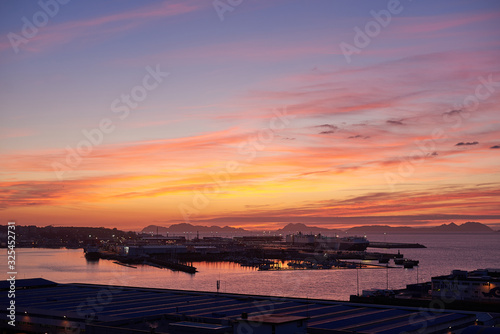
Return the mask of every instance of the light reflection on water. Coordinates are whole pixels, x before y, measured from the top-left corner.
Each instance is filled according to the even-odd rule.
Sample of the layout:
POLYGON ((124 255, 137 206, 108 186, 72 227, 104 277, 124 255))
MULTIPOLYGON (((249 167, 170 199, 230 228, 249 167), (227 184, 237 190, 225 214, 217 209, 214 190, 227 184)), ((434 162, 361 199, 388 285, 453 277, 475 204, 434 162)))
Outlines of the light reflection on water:
MULTIPOLYGON (((192 264, 200 271, 193 275, 144 265, 137 265, 136 269, 118 265, 108 260, 89 262, 84 258, 82 249, 16 249, 17 278, 40 277, 62 283, 79 283, 112 284, 147 287, 210 291, 216 291, 216 281, 221 280, 221 292, 347 300, 350 294, 356 294, 357 273, 359 277, 359 289, 386 288, 388 282, 390 288, 401 288, 408 284, 417 282, 417 274, 420 281, 429 281, 431 276, 448 274, 453 269, 471 270, 489 267, 500 267, 498 260, 500 256, 500 233, 492 234, 457 235, 368 235, 369 240, 379 241, 416 242, 424 244, 429 248, 421 249, 406 249, 400 251, 407 257, 421 261, 418 269, 358 269, 306 270, 261 271, 251 267, 243 267, 238 264, 227 262, 196 262, 192 264)), ((2 249, 0 255, 1 263, 7 263, 6 249, 2 249)), ((383 252, 397 252, 397 250, 377 250, 383 252)))

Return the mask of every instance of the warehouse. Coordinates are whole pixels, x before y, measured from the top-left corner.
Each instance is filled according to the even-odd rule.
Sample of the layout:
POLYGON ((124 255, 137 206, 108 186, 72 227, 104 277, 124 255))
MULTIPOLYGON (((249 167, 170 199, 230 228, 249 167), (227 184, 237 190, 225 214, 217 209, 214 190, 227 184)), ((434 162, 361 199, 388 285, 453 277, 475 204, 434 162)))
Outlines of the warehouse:
MULTIPOLYGON (((393 333, 438 333, 444 330, 461 328, 474 324, 477 313, 461 311, 437 311, 404 307, 357 304, 337 301, 271 297, 222 293, 85 284, 59 284, 41 279, 19 280, 16 293, 16 329, 28 333, 104 333, 108 334, 121 333, 235 333, 242 332, 265 333, 289 333, 292 327, 296 333, 393 333)), ((10 329, 6 315, 9 301, 2 292, 1 309, 4 314, 0 323, 1 328, 10 329)), ((6 281, 0 288, 4 290, 9 288, 6 281)))

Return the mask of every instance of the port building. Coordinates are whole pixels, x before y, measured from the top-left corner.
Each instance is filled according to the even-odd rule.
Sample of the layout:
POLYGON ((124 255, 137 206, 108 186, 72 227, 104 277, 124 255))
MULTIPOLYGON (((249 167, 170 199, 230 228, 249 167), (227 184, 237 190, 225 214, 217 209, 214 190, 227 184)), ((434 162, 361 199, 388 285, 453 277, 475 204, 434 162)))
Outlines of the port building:
POLYGON ((500 308, 500 269, 479 269, 470 272, 459 270, 453 270, 450 275, 437 276, 431 278, 432 288, 432 296, 435 297, 465 301, 496 304, 500 308))

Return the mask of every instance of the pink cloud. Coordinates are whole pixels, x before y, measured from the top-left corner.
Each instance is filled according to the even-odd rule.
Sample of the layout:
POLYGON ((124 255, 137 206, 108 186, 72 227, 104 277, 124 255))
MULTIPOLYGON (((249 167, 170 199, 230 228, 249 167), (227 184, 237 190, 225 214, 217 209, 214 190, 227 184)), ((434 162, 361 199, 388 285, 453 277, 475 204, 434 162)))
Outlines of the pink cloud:
POLYGON ((223 43, 212 43, 204 45, 200 45, 178 49, 172 49, 165 52, 145 56, 140 58, 124 58, 117 61, 121 64, 126 65, 148 62, 157 62, 164 59, 174 60, 191 64, 198 62, 204 63, 209 62, 213 64, 221 62, 236 61, 273 62, 279 62, 285 59, 301 59, 309 57, 312 55, 332 55, 336 52, 334 48, 323 40, 319 38, 315 41, 299 44, 285 41, 278 43, 271 39, 265 40, 261 39, 232 41, 223 43))
POLYGON ((11 128, 0 128, 0 139, 15 138, 32 136, 36 134, 37 132, 36 130, 29 128, 19 128, 15 129, 11 128))
MULTIPOLYGON (((157 4, 145 6, 145 7, 115 14, 57 24, 49 24, 40 30, 36 36, 29 40, 28 44, 22 44, 18 47, 26 51, 33 52, 41 52, 77 39, 92 39, 92 40, 105 38, 111 35, 124 32, 148 23, 155 19, 180 15, 199 10, 208 6, 208 3, 192 1, 180 1, 176 2, 168 1, 164 1, 157 4)), ((0 52, 11 48, 10 43, 3 42, 0 46, 0 52)))
POLYGON ((453 51, 408 57, 375 65, 332 71, 318 70, 275 80, 274 85, 269 84, 268 87, 288 87, 279 89, 262 89, 249 92, 247 96, 248 101, 261 103, 261 105, 277 104, 288 105, 288 109, 298 115, 329 115, 358 112, 395 110, 399 107, 403 110, 420 109, 419 112, 437 112, 429 109, 433 106, 452 108, 454 102, 462 102, 467 95, 472 94, 479 83, 478 77, 493 74, 495 79, 500 75, 496 61, 500 55, 499 51, 471 52, 463 52, 453 51))
POLYGON ((425 33, 425 34, 438 32, 444 30, 486 21, 494 21, 500 19, 500 12, 482 12, 484 13, 469 14, 465 15, 461 14, 455 14, 427 17, 411 17, 393 18, 398 25, 398 34, 404 35, 409 34, 413 35, 425 33))
POLYGON ((494 183, 470 188, 459 186, 428 188, 424 191, 418 191, 408 190, 392 192, 374 192, 339 200, 334 199, 315 201, 304 201, 300 203, 296 203, 292 206, 285 206, 281 208, 271 208, 255 209, 250 212, 234 212, 233 216, 241 218, 254 218, 258 222, 260 217, 272 218, 289 217, 337 217, 374 216, 390 216, 399 217, 412 214, 429 215, 448 214, 452 209, 455 214, 470 214, 477 211, 483 214, 494 214, 498 215, 498 211, 492 210, 500 197, 500 187, 498 183, 494 183), (486 209, 483 213, 480 208, 486 209))
MULTIPOLYGON (((234 147, 228 148, 228 145, 235 145, 247 139, 250 133, 240 132, 236 127, 190 137, 136 142, 111 145, 94 146, 91 153, 82 157, 82 162, 74 170, 94 170, 95 164, 99 164, 101 170, 114 170, 118 166, 133 168, 148 166, 155 166, 155 162, 174 163, 178 161, 194 163, 203 157, 213 156, 214 152, 237 151, 234 147)), ((10 154, 0 163, 5 170, 44 171, 53 171, 52 163, 57 162, 65 164, 68 153, 62 149, 49 149, 37 151, 25 151, 10 154)))

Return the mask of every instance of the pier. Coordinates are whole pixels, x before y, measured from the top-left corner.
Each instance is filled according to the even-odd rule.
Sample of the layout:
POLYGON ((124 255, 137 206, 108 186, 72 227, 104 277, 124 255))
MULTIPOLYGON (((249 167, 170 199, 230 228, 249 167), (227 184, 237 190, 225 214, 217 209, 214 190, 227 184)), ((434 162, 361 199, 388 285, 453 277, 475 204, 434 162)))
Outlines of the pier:
POLYGON ((196 267, 189 265, 183 264, 178 262, 161 259, 157 257, 136 257, 122 256, 118 254, 112 252, 106 251, 99 251, 99 258, 103 259, 112 260, 116 264, 132 268, 137 268, 131 265, 134 264, 139 264, 150 265, 161 268, 165 268, 178 271, 182 271, 188 273, 193 274, 197 272, 196 267))
POLYGON ((385 242, 374 242, 370 241, 368 247, 375 248, 385 248, 389 249, 398 248, 402 249, 407 248, 425 248, 427 247, 423 245, 418 243, 405 243, 385 242))
POLYGON ((268 271, 311 270, 328 270, 351 269, 376 269, 399 268, 397 267, 393 267, 386 264, 364 263, 352 261, 327 261, 323 262, 307 261, 292 261, 287 263, 278 261, 259 265, 258 267, 259 271, 268 271))
POLYGON ((193 274, 197 272, 196 267, 190 265, 186 265, 184 264, 171 261, 163 260, 152 258, 148 260, 148 261, 159 266, 167 268, 173 270, 182 271, 184 272, 193 274))

